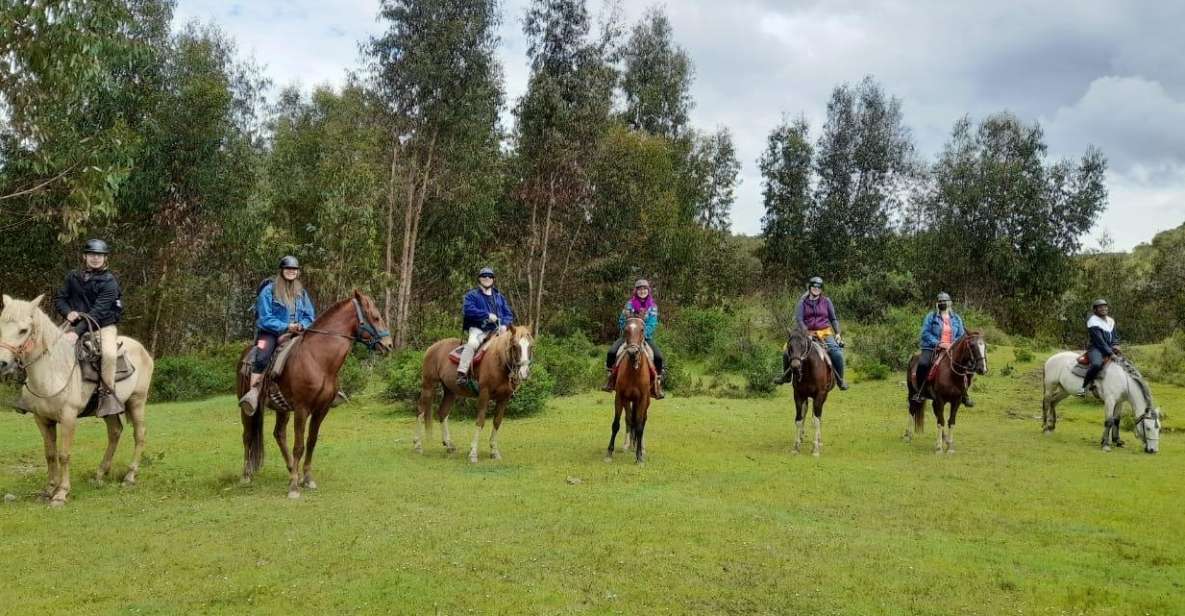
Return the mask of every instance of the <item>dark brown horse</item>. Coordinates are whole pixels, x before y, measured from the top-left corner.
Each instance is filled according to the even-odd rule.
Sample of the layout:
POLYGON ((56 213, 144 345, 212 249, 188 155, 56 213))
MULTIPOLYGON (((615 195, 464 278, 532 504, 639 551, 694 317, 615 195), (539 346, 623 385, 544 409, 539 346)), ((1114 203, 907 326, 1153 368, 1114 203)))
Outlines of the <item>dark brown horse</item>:
POLYGON ((624 449, 628 451, 632 443, 635 449, 635 461, 639 464, 645 464, 644 432, 651 396, 654 377, 651 358, 645 348, 644 320, 637 316, 632 316, 626 321, 623 333, 625 356, 616 367, 614 414, 611 436, 605 459, 606 463, 612 461, 622 413, 626 413, 627 433, 624 449))
MULTIPOLYGON (((300 337, 299 346, 293 348, 281 375, 277 378, 266 377, 260 398, 260 410, 249 416, 242 412, 244 459, 243 482, 248 484, 263 462, 264 407, 276 410, 276 421, 273 433, 290 473, 289 498, 300 498, 300 488, 317 489, 312 472, 313 456, 321 425, 338 393, 338 374, 354 342, 359 342, 371 349, 386 352, 392 342, 386 325, 370 297, 355 290, 352 297, 338 302, 323 312, 300 337), (295 414, 294 447, 289 451, 286 430, 290 415, 295 414)), ((241 397, 249 388, 249 379, 240 369, 237 384, 237 395, 241 397)), ((249 347, 240 358, 240 365, 245 360, 249 347)))
MULTIPOLYGON (((987 374, 986 346, 982 334, 978 332, 969 332, 947 351, 936 352, 931 372, 935 374, 928 387, 938 430, 935 451, 940 454, 944 449, 951 455, 955 452, 953 433, 958 410, 975 374, 987 374), (944 420, 944 409, 948 404, 950 408, 949 419, 944 420)), ((916 384, 916 369, 921 353, 915 353, 910 362, 906 385, 909 398, 909 410, 912 420, 908 425, 903 439, 911 442, 914 431, 923 432, 924 422, 924 402, 913 402, 914 393, 925 384, 916 384)))
POLYGON ((459 338, 450 338, 438 341, 426 350, 422 371, 422 383, 417 415, 417 428, 413 446, 416 451, 422 453, 424 438, 430 438, 431 426, 430 410, 439 385, 443 388, 443 397, 436 417, 442 424, 443 444, 449 454, 455 451, 449 430, 448 419, 451 408, 458 396, 477 398, 476 428, 469 453, 470 463, 478 462, 478 443, 484 424, 488 405, 492 399, 495 403, 494 423, 490 438, 491 458, 502 459, 496 440, 508 402, 518 388, 528 378, 533 346, 533 337, 529 326, 510 326, 505 332, 497 335, 490 341, 479 364, 472 369, 478 385, 478 393, 457 384, 457 367, 448 356, 463 343, 459 338))
POLYGON ((813 339, 807 330, 800 326, 790 332, 787 343, 787 351, 794 390, 796 435, 793 451, 799 453, 804 435, 804 421, 809 402, 813 413, 815 436, 812 454, 819 457, 822 449, 821 428, 821 418, 826 400, 830 391, 835 385, 835 380, 825 347, 813 339))

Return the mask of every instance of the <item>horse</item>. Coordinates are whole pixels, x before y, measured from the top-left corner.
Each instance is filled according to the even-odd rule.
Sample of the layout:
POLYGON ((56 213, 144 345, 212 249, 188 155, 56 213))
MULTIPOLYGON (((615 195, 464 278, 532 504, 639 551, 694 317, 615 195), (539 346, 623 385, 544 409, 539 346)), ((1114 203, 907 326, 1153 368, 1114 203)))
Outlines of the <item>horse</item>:
MULTIPOLYGON (((334 304, 326 310, 299 336, 299 345, 291 349, 282 373, 277 377, 266 376, 260 396, 260 409, 249 415, 240 409, 243 428, 244 463, 242 483, 249 484, 263 463, 264 406, 276 411, 274 436, 289 471, 288 498, 300 499, 302 487, 312 490, 317 488, 312 471, 313 457, 321 426, 338 392, 338 373, 354 343, 362 343, 370 350, 385 353, 392 347, 391 336, 371 297, 355 290, 352 296, 334 304), (287 424, 292 413, 295 417, 293 448, 290 452, 287 441, 287 424)), ((239 369, 237 381, 237 397, 242 397, 250 387, 249 371, 239 369)), ((244 366, 250 346, 241 354, 239 365, 244 366)))
MULTIPOLYGON (((77 422, 96 388, 96 384, 84 382, 74 346, 65 338, 64 333, 39 307, 44 296, 38 296, 29 303, 3 295, 3 310, 0 314, 0 375, 24 369, 27 379, 21 389, 22 400, 33 414, 43 438, 47 468, 48 483, 43 493, 54 507, 64 506, 71 489, 70 461, 77 422)), ((119 335, 117 343, 135 371, 131 376, 115 384, 116 397, 124 402, 124 408, 133 426, 135 443, 131 464, 122 481, 127 486, 134 486, 145 445, 145 413, 154 367, 153 357, 138 341, 119 335)), ((101 483, 110 470, 123 428, 120 414, 104 416, 109 444, 94 478, 101 483)))
POLYGON ((821 418, 826 400, 830 391, 836 384, 832 367, 829 361, 825 347, 813 340, 809 332, 800 326, 790 331, 787 343, 787 353, 790 358, 790 371, 794 389, 796 437, 793 449, 794 454, 799 454, 804 435, 804 420, 809 403, 813 411, 813 419, 815 434, 812 454, 817 457, 821 454, 822 447, 821 430, 821 418))
POLYGON ((429 413, 439 384, 443 390, 443 396, 436 417, 442 424, 443 445, 450 454, 455 452, 448 425, 449 413, 458 396, 477 399, 476 427, 469 454, 469 461, 477 464, 479 440, 484 427, 487 408, 491 399, 496 403, 490 440, 491 458, 501 460, 497 437, 508 402, 518 388, 528 379, 534 342, 530 326, 511 326, 496 335, 487 344, 480 362, 476 363, 472 370, 477 381, 478 392, 457 384, 457 367, 448 356, 464 342, 457 338, 449 338, 438 341, 429 347, 423 360, 421 391, 417 406, 417 426, 413 446, 416 452, 423 453, 423 441, 431 436, 431 420, 429 413))
POLYGON ((652 360, 645 347, 645 327, 643 319, 636 315, 627 319, 623 331, 625 358, 619 362, 616 368, 614 412, 611 436, 605 458, 605 462, 612 462, 618 431, 623 410, 626 414, 627 432, 624 448, 628 452, 632 441, 635 451, 635 463, 645 464, 645 452, 643 436, 651 399, 653 381, 655 377, 652 360))
MULTIPOLYGON (((1101 387, 1101 397, 1104 404, 1104 429, 1100 445, 1103 451, 1110 451, 1112 446, 1122 447, 1123 443, 1119 436, 1119 421, 1123 402, 1127 401, 1132 407, 1135 418, 1135 432, 1143 443, 1145 453, 1157 453, 1159 448, 1160 410, 1154 406, 1149 394, 1123 367, 1112 361, 1105 366, 1097 382, 1101 387)), ((1072 373, 1080 354, 1073 352, 1061 352, 1052 356, 1045 362, 1043 372, 1043 432, 1048 435, 1055 430, 1057 419, 1056 405, 1082 386, 1083 378, 1072 373)))
MULTIPOLYGON (((933 368, 937 373, 930 383, 931 398, 938 431, 935 452, 942 453, 944 448, 949 455, 955 452, 953 432, 959 407, 963 398, 970 386, 974 374, 985 375, 987 371, 986 345, 980 332, 969 332, 945 352, 935 354, 933 368), (944 407, 949 404, 950 408, 949 421, 944 422, 944 407)), ((914 382, 920 353, 915 353, 910 360, 906 382, 909 401, 909 410, 912 420, 907 426, 904 438, 907 442, 911 441, 915 430, 921 434, 924 426, 924 402, 915 402, 913 398, 916 391, 926 385, 914 382)))

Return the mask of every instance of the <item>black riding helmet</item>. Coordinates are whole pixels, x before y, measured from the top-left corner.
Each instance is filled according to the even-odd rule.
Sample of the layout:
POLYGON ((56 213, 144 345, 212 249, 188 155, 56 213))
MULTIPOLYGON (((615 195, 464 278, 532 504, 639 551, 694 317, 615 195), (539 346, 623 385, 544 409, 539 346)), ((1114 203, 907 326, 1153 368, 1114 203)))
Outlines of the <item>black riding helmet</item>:
POLYGON ((85 242, 83 254, 91 254, 110 255, 110 250, 109 245, 104 241, 100 239, 90 239, 85 242))
POLYGON ((822 289, 824 285, 823 278, 816 276, 809 279, 808 283, 808 287, 817 287, 822 289))
POLYGON ((300 264, 296 257, 291 255, 287 255, 282 258, 279 263, 279 269, 300 269, 300 264))

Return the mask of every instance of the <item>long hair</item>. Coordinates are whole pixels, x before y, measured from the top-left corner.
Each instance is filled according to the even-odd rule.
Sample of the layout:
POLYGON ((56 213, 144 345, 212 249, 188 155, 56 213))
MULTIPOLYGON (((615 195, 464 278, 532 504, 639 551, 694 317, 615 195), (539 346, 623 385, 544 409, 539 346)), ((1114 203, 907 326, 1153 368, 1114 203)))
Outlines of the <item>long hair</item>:
POLYGON ((274 281, 273 295, 279 302, 283 304, 291 310, 295 310, 297 301, 304 292, 303 285, 298 277, 296 280, 290 281, 286 280, 281 273, 275 276, 274 281))

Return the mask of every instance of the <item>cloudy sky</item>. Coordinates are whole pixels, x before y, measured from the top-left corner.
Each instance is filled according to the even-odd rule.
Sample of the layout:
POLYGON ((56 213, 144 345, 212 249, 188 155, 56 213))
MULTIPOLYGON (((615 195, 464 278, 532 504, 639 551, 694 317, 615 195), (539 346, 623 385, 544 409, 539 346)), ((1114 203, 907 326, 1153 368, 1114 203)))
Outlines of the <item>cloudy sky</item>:
MULTIPOLYGON (((693 123, 707 131, 723 125, 732 130, 744 168, 732 219, 735 232, 760 232, 761 184, 756 162, 768 133, 784 114, 804 114, 816 130, 822 122, 831 88, 872 74, 903 103, 905 117, 922 154, 930 159, 941 149, 955 120, 968 113, 974 118, 1005 109, 1044 125, 1052 156, 1075 157, 1093 143, 1109 157, 1110 205, 1087 245, 1105 231, 1125 250, 1185 221, 1185 46, 1179 34, 1185 19, 1185 3, 1097 0, 972 3, 925 0, 906 2, 711 0, 668 0, 664 3, 679 43, 689 51, 695 65, 693 123)), ((177 26, 192 20, 217 23, 280 85, 341 84, 346 70, 359 65, 358 43, 378 31, 377 0, 281 1, 179 0, 177 26)), ((528 76, 520 20, 529 0, 504 0, 501 55, 509 101, 523 94, 528 76)), ((652 2, 622 1, 626 21, 633 23, 652 2)))

